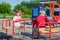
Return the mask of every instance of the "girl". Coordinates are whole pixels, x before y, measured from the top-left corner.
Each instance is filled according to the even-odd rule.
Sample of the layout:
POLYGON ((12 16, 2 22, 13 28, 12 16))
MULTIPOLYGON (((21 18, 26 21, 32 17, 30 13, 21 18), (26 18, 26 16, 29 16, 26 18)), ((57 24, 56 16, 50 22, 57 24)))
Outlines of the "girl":
POLYGON ((20 33, 21 29, 20 28, 22 27, 21 23, 20 19, 21 21, 21 15, 22 11, 20 10, 19 10, 15 12, 15 16, 13 18, 14 23, 14 27, 17 28, 19 35, 22 33, 20 33))
POLYGON ((16 27, 20 27, 21 25, 20 21, 21 19, 21 15, 22 11, 20 10, 19 10, 15 12, 15 16, 13 18, 15 28, 16 27))

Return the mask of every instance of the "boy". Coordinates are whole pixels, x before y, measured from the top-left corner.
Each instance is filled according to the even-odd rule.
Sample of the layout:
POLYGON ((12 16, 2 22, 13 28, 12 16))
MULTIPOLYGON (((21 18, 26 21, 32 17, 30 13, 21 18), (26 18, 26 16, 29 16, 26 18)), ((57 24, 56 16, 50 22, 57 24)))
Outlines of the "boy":
POLYGON ((45 11, 39 11, 39 13, 40 13, 36 19, 37 23, 40 28, 42 28, 46 27, 45 24, 45 22, 49 22, 49 20, 46 15, 45 11))

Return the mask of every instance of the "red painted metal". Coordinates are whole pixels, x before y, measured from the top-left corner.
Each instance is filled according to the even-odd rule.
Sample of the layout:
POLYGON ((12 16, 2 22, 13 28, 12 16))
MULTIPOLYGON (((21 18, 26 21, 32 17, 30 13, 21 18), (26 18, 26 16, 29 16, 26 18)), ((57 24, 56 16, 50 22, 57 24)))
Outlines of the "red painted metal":
POLYGON ((50 40, 52 40, 52 32, 51 29, 52 31, 51 25, 50 23, 50 40))
MULTIPOLYGON (((8 27, 8 20, 6 20, 6 27, 8 27)), ((6 35, 8 31, 8 30, 7 28, 6 31, 6 35)))
MULTIPOLYGON (((38 33, 41 34, 42 33, 42 34, 50 34, 50 40, 52 40, 52 33, 59 33, 60 31, 57 32, 52 32, 51 30, 53 29, 51 29, 51 24, 56 24, 56 27, 57 27, 57 24, 59 24, 58 20, 60 20, 60 4, 57 3, 57 2, 52 2, 50 3, 50 7, 52 11, 52 16, 55 22, 48 22, 47 24, 49 24, 50 25, 50 32, 47 33, 43 33, 39 31, 39 28, 41 28, 38 26, 38 33), (59 16, 56 16, 54 15, 54 6, 57 5, 59 9, 59 16), (57 19, 57 18, 59 18, 57 19)), ((34 24, 34 22, 33 23, 32 31, 35 25, 38 23, 34 24)), ((33 20, 33 21, 35 21, 33 20)))
POLYGON ((12 33, 12 38, 13 36, 12 40, 14 40, 14 20, 13 22, 12 33))
MULTIPOLYGON (((60 29, 58 32, 52 32, 51 29, 52 31, 51 24, 56 24, 54 23, 59 24, 60 24, 60 23, 56 22, 48 22, 45 24, 49 24, 50 26, 50 32, 48 32, 44 33, 39 31, 39 26, 38 28, 38 32, 41 34, 50 34, 50 40, 52 40, 52 33, 60 33, 60 29)), ((58 36, 58 38, 59 38, 59 37, 58 36)))
MULTIPOLYGON (((14 24, 15 22, 13 20, 12 32, 12 34, 11 35, 9 33, 8 35, 8 31, 7 33, 8 29, 6 29, 6 33, 9 37, 9 35, 11 36, 12 36, 12 40, 14 40, 14 24)), ((11 20, 6 19, 8 20, 2 20, 2 29, 4 29, 4 22, 6 22, 6 27, 10 27, 8 26, 10 21, 11 20)), ((25 22, 31 19, 26 19, 22 20, 19 20, 24 22, 24 26, 23 27, 25 33, 26 29, 25 22)))
POLYGON ((2 21, 2 29, 4 29, 3 22, 5 21, 2 21))
POLYGON ((26 29, 25 24, 25 19, 24 22, 24 33, 26 29))
MULTIPOLYGON (((52 17, 54 17, 54 6, 57 5, 59 9, 59 14, 58 18, 60 15, 60 4, 56 3, 58 2, 53 2, 51 3, 52 7, 51 5, 52 13, 52 17)), ((55 17, 57 17, 56 15, 55 17)))

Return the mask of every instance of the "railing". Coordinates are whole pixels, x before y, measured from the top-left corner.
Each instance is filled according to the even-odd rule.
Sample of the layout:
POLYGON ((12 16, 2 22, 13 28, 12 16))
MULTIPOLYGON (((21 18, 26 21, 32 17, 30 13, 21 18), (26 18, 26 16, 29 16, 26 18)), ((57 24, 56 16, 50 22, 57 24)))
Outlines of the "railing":
MULTIPOLYGON (((50 40, 52 40, 52 33, 60 33, 60 30, 56 32, 52 32, 52 25, 56 24, 60 24, 60 23, 56 22, 45 22, 46 25, 47 23, 50 27, 50 28, 49 32, 44 33, 42 32, 44 34, 50 34, 50 40)), ((38 33, 41 34, 40 30, 39 29, 40 27, 38 25, 38 33)), ((56 28, 58 28, 57 26, 56 28)), ((53 28, 54 28, 54 27, 53 26, 53 28)))
MULTIPOLYGON (((14 28, 15 28, 17 27, 14 27, 14 23, 15 23, 13 20, 12 25, 12 26, 8 25, 10 24, 10 20, 6 19, 8 20, 2 20, 2 28, 3 30, 6 29, 6 34, 9 35, 11 34, 8 34, 8 29, 12 29, 12 34, 11 37, 12 35, 12 40, 14 40, 14 28), (4 22, 6 22, 6 26, 4 28, 4 22)), ((24 19, 22 20, 20 20, 20 22, 23 21, 24 24, 23 27, 25 33, 26 29, 25 22, 31 19, 24 19)))

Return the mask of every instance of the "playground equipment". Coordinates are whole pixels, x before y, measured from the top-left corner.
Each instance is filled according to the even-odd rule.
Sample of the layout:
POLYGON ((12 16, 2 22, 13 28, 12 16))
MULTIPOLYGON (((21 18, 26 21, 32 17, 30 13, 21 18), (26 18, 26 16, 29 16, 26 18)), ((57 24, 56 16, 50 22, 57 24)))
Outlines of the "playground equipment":
POLYGON ((32 22, 33 22, 32 35, 33 37, 39 37, 39 35, 42 33, 42 34, 50 34, 50 37, 49 38, 50 38, 50 40, 52 40, 52 35, 53 33, 59 33, 60 32, 59 30, 59 28, 56 29, 56 28, 54 28, 54 27, 58 27, 57 24, 59 24, 60 21, 59 20, 59 18, 60 18, 59 13, 60 12, 59 9, 60 9, 60 5, 57 2, 49 2, 49 3, 46 3, 46 2, 42 3, 42 5, 44 7, 44 5, 47 5, 48 4, 51 12, 50 14, 48 14, 49 15, 51 14, 52 19, 53 18, 53 22, 47 22, 47 23, 45 22, 46 24, 48 24, 49 27, 48 28, 49 30, 47 31, 45 30, 46 28, 43 29, 43 31, 42 31, 42 28, 39 27, 39 26, 36 28, 36 25, 37 23, 35 23, 36 21, 34 20, 39 14, 40 7, 41 5, 40 4, 26 4, 26 6, 31 6, 32 7, 32 22), (56 11, 55 5, 57 5, 58 7, 56 11), (52 24, 53 24, 53 28, 52 28, 52 24), (57 22, 58 20, 59 22, 57 22), (55 25, 56 24, 56 26, 55 25), (56 30, 57 30, 57 31, 56 30))
MULTIPOLYGON (((53 18, 53 22, 49 22, 45 23, 47 22, 44 23, 47 24, 48 24, 48 27, 47 26, 47 25, 46 26, 46 28, 40 28, 39 25, 37 28, 36 25, 38 23, 34 23, 36 22, 34 18, 35 18, 39 15, 38 12, 39 8, 35 7, 31 10, 33 10, 32 16, 33 16, 32 22, 33 22, 32 35, 34 37, 39 37, 39 35, 43 34, 50 34, 50 38, 49 36, 50 40, 54 39, 53 38, 52 36, 55 32, 55 34, 60 32, 59 28, 60 29, 57 25, 60 24, 60 9, 59 11, 60 7, 60 3, 59 5, 57 2, 50 2, 50 5, 49 5, 52 12, 51 13, 52 16, 51 17, 53 18), (55 6, 57 6, 59 7, 55 9, 55 6), (53 23, 53 27, 52 29, 52 25, 53 23), (47 31, 46 29, 47 27, 48 29, 47 31), (56 25, 57 26, 54 25, 55 23, 56 25), (35 16, 35 14, 36 14, 36 15, 35 16)), ((43 5, 46 4, 45 2, 43 5)), ((58 37, 59 39, 60 37, 60 36, 58 37)), ((46 36, 47 35, 45 35, 45 36, 46 36)))
MULTIPOLYGON (((40 5, 39 3, 39 6, 38 6, 34 4, 32 5, 34 5, 32 9, 32 22, 33 22, 32 35, 34 37, 39 37, 39 35, 44 34, 49 34, 50 35, 49 39, 50 37, 50 40, 52 40, 52 35, 58 33, 60 33, 60 30, 58 29, 60 29, 57 25, 58 24, 60 24, 60 18, 59 14, 60 16, 60 11, 59 10, 55 10, 55 7, 53 6, 57 5, 59 9, 60 7, 60 5, 56 2, 50 2, 50 8, 52 12, 51 12, 53 20, 54 18, 53 22, 44 22, 44 23, 49 25, 46 25, 46 28, 41 28, 38 26, 37 28, 36 25, 38 23, 34 23, 36 22, 34 18, 35 18, 39 15, 39 11, 40 5), (34 6, 35 6, 35 7, 34 8, 34 6), (57 15, 57 13, 58 13, 58 14, 57 15), (55 25, 56 24, 56 27, 55 25), (46 31, 46 29, 47 29, 47 30, 46 31)), ((8 29, 12 29, 12 35, 11 35, 13 38, 13 40, 14 40, 14 29, 15 28, 17 27, 14 27, 14 22, 13 21, 13 26, 9 27, 11 26, 6 25, 6 27, 3 26, 3 22, 6 21, 6 24, 8 24, 9 20, 3 20, 2 23, 2 29, 6 29, 6 33, 8 36, 7 31, 8 29)), ((44 2, 43 6, 45 4, 44 2)), ((58 37, 59 39, 60 37, 60 36, 58 37)), ((26 28, 25 26, 24 29, 26 28)), ((29 6, 30 6, 30 5, 29 4, 29 6)), ((24 20, 24 22, 25 22, 25 21, 24 20)), ((25 25, 25 24, 24 23, 24 25, 25 25)))
POLYGON ((46 6, 46 5, 50 8, 50 14, 49 13, 49 12, 47 12, 48 14, 45 15, 49 15, 51 14, 52 18, 54 18, 54 21, 56 21, 60 20, 60 9, 59 11, 60 7, 60 4, 55 1, 51 2, 44 2, 40 3, 44 6, 46 6))
MULTIPOLYGON (((15 23, 13 20, 12 25, 13 26, 9 25, 10 21, 11 20, 6 19, 8 20, 2 20, 2 29, 5 30, 6 30, 6 34, 9 36, 12 36, 12 40, 14 40, 15 36, 14 38, 14 30, 15 28, 20 29, 20 27, 14 27, 14 23, 15 23), (8 30, 11 29, 12 30, 12 34, 8 34, 8 30), (4 23, 6 23, 6 26, 4 26, 4 23)), ((25 25, 25 21, 27 20, 20 20, 20 22, 23 21, 24 25, 22 27, 24 31, 24 33, 26 28, 25 25)), ((21 39, 19 38, 17 38, 17 40, 21 39)), ((20 31, 19 30, 19 32, 20 32, 20 31)))

